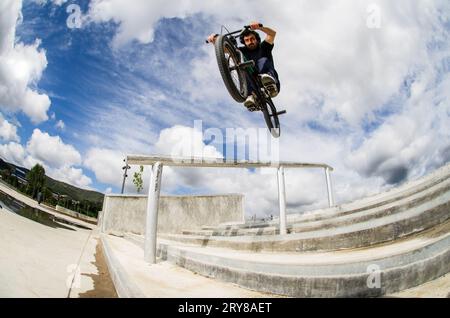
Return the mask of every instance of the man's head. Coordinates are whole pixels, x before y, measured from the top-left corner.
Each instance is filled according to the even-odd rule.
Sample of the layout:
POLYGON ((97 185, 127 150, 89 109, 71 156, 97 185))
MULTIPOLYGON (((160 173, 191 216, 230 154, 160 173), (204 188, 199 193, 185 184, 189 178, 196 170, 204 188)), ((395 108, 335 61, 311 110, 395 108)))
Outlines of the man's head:
POLYGON ((261 41, 259 34, 255 31, 251 30, 246 30, 241 34, 240 38, 240 42, 248 48, 248 49, 253 50, 257 49, 261 41))

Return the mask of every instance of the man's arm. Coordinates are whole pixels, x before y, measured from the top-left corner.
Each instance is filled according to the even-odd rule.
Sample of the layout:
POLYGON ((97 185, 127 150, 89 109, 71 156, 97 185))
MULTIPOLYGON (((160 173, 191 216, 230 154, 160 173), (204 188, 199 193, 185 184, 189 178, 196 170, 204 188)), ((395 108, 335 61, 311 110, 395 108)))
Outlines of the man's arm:
POLYGON ((260 23, 258 22, 252 22, 250 25, 253 30, 259 30, 265 33, 266 35, 265 41, 272 45, 274 44, 275 37, 277 32, 272 29, 267 27, 260 27, 260 23))

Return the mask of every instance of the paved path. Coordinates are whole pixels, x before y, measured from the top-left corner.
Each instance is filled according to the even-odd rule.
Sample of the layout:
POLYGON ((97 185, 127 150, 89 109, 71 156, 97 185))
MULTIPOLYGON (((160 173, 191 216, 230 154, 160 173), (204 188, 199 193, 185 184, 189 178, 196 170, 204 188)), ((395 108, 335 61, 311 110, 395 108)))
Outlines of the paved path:
MULTIPOLYGON (((115 291, 111 284, 105 284, 109 279, 109 273, 102 268, 102 260, 99 251, 99 237, 96 228, 91 225, 81 221, 55 213, 51 213, 72 222, 88 226, 95 229, 86 229, 66 224, 55 223, 54 226, 45 225, 15 214, 3 204, 0 213, 0 298, 7 297, 54 297, 58 298, 73 297, 115 297, 115 291)), ((2 185, 1 190, 21 201, 41 210, 46 209, 29 198, 23 197, 2 185)))
POLYGON ((87 227, 92 229, 96 227, 96 226, 87 222, 78 219, 73 217, 68 216, 59 212, 52 208, 44 205, 43 204, 39 204, 34 200, 16 191, 16 190, 0 181, 0 191, 1 191, 13 197, 17 200, 20 201, 33 208, 35 208, 68 221, 77 224, 87 227))

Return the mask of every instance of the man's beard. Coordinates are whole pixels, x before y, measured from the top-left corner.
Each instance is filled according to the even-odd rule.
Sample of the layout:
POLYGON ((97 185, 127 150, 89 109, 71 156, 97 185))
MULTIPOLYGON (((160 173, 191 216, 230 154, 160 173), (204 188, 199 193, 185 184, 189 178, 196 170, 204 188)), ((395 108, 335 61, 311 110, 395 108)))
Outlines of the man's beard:
POLYGON ((253 47, 253 45, 248 45, 247 48, 251 50, 254 50, 258 48, 259 44, 260 43, 256 43, 253 47))

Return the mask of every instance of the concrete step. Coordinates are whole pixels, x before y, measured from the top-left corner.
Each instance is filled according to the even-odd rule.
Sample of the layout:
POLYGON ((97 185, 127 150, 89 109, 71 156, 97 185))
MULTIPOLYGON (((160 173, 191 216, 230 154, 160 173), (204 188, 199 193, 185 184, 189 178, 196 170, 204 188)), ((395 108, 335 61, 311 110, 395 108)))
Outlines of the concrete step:
MULTIPOLYGON (((256 253, 219 248, 202 247, 166 240, 159 240, 159 255, 162 259, 205 276, 236 284, 254 290, 295 297, 374 297, 393 293, 426 283, 450 272, 450 220, 428 230, 390 244, 383 244, 366 248, 330 252, 272 253, 262 252, 256 253)), ((127 234, 127 239, 137 245, 143 247, 143 237, 127 234)))
MULTIPOLYGON (((325 229, 357 223, 386 216, 405 211, 423 203, 431 200, 450 191, 450 178, 444 181, 432 186, 425 190, 397 201, 374 208, 362 209, 358 212, 348 213, 341 213, 335 217, 324 218, 321 220, 309 220, 297 221, 293 223, 287 224, 288 233, 297 233, 311 231, 318 229, 325 229)), ((218 228, 206 230, 184 230, 181 234, 194 235, 219 236, 265 235, 272 235, 279 234, 279 226, 270 226, 268 225, 264 227, 252 227, 236 226, 225 228, 218 228)))
POLYGON ((231 283, 227 283, 197 275, 188 270, 165 261, 159 260, 157 264, 150 265, 144 261, 144 256, 142 248, 122 238, 103 234, 101 238, 102 245, 108 267, 111 273, 115 287, 120 298, 197 298, 257 298, 274 297, 276 295, 250 291, 231 283))
POLYGON ((436 279, 415 287, 398 292, 386 295, 386 297, 395 298, 450 298, 450 272, 445 275, 436 279))
MULTIPOLYGON (((428 189, 433 186, 450 179, 450 163, 432 173, 413 181, 408 182, 403 185, 378 194, 360 199, 331 208, 327 208, 318 210, 295 214, 290 214, 287 216, 289 222, 294 222, 297 220, 320 219, 341 212, 357 212, 362 208, 372 208, 381 205, 391 203, 428 189)), ((278 222, 278 220, 274 220, 274 222, 278 222)))
MULTIPOLYGON (((398 201, 405 202, 405 200, 411 199, 428 194, 436 188, 442 188, 443 183, 448 185, 450 178, 450 165, 447 165, 430 175, 409 183, 397 189, 393 189, 389 191, 367 198, 361 199, 356 201, 331 208, 323 209, 300 214, 291 214, 287 216, 287 225, 294 224, 324 220, 335 218, 350 214, 362 212, 366 210, 372 210, 386 206, 392 207, 392 205, 396 205, 398 201)), ((278 227, 279 221, 277 218, 272 221, 266 222, 250 222, 232 225, 228 224, 221 224, 217 226, 203 226, 202 230, 218 233, 230 232, 233 235, 241 235, 240 229, 248 229, 257 234, 263 234, 267 231, 269 235, 274 233, 278 227), (266 229, 260 232, 257 231, 262 228, 266 229)), ((186 232, 185 234, 202 234, 191 232, 186 232)), ((207 235, 215 235, 210 233, 203 233, 207 235)))
POLYGON ((393 240, 431 228, 450 219, 450 192, 446 191, 437 197, 397 213, 352 224, 345 223, 336 227, 325 229, 318 229, 310 231, 285 235, 270 236, 266 235, 258 236, 253 235, 224 237, 220 236, 164 234, 160 236, 163 238, 205 246, 230 248, 240 250, 263 251, 300 251, 323 250, 335 250, 362 247, 393 240))
MULTIPOLYGON (((324 214, 310 212, 297 219, 289 219, 289 224, 303 224, 306 222, 312 222, 331 219, 351 215, 361 215, 366 211, 380 211, 388 208, 390 209, 400 205, 408 204, 411 206, 425 201, 430 198, 433 198, 448 190, 450 183, 450 175, 442 178, 412 191, 402 192, 402 194, 394 197, 374 203, 375 202, 353 202, 349 204, 338 206, 336 211, 332 212, 330 209, 324 214)), ((278 224, 279 220, 275 220, 276 224, 278 224)))

